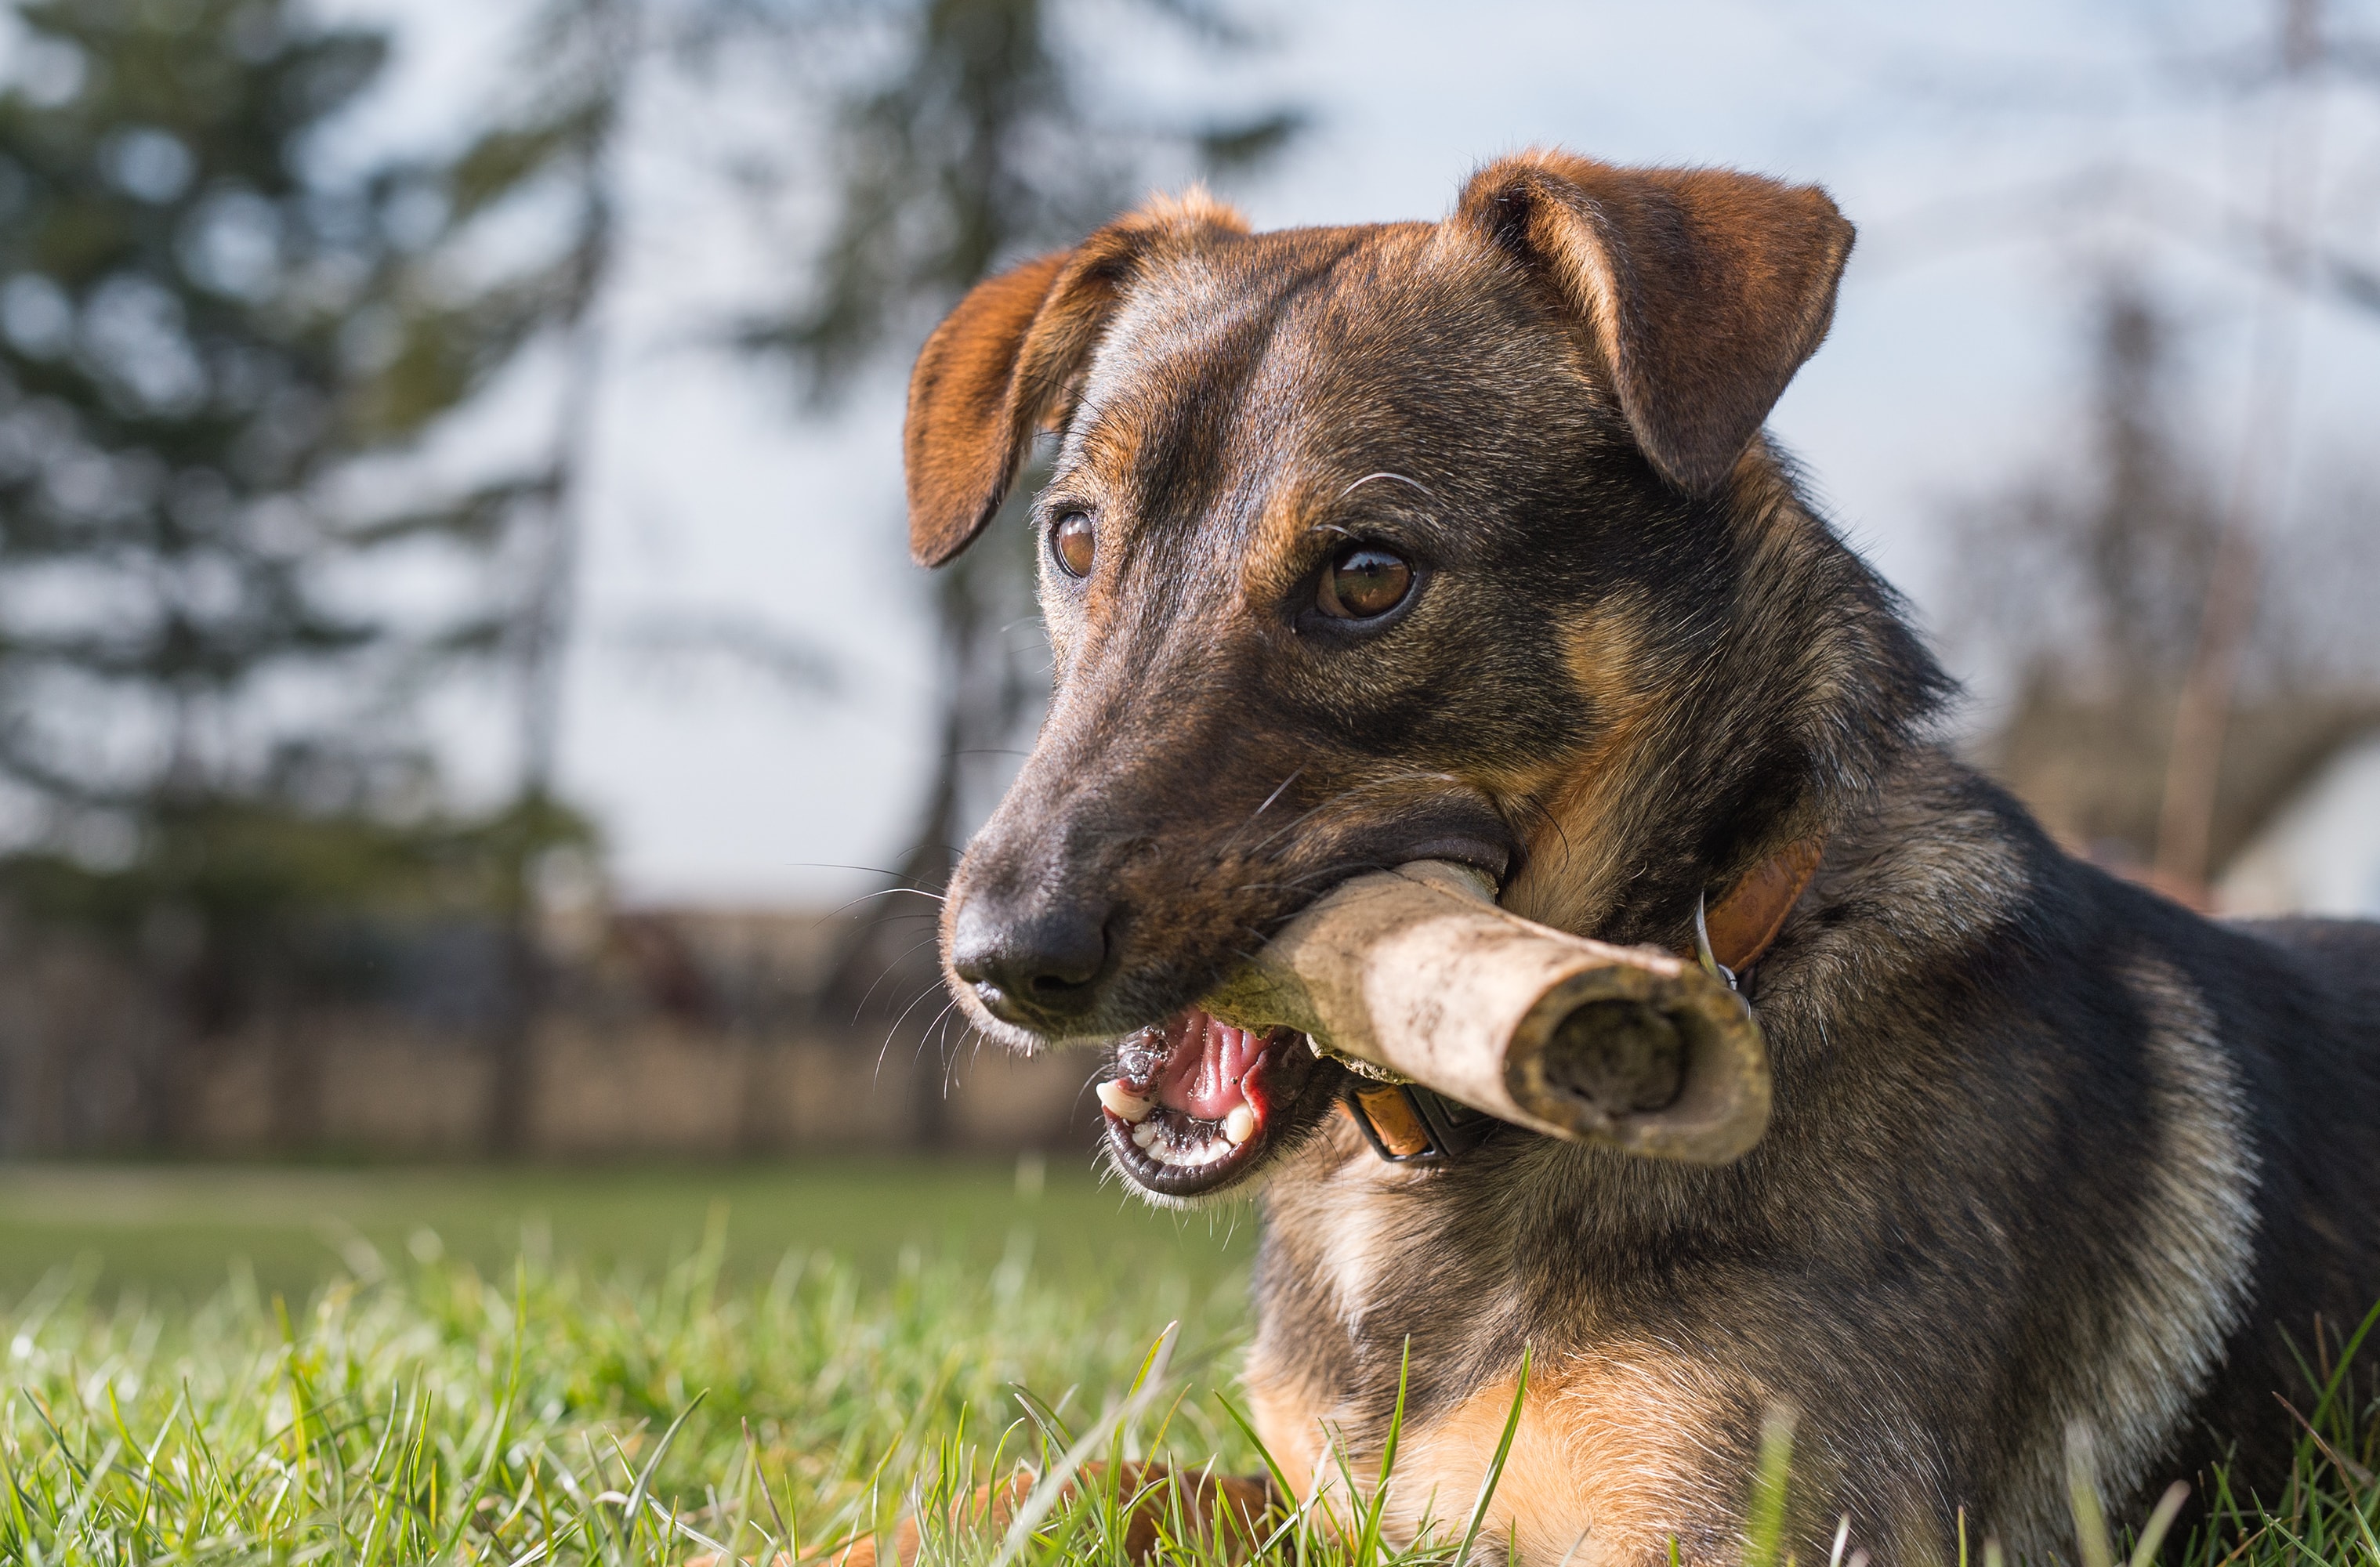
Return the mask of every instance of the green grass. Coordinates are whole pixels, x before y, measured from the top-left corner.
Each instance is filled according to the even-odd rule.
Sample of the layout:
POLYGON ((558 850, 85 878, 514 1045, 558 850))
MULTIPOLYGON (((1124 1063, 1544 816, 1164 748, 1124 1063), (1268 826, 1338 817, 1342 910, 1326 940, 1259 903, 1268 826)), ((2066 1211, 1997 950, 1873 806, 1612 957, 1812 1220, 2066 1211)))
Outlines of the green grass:
POLYGON ((439 1167, 104 1166, 0 1167, 0 1294, 22 1294, 64 1262, 94 1268, 93 1294, 107 1298, 125 1287, 193 1303, 222 1287, 235 1258, 253 1274, 258 1289, 302 1300, 334 1277, 419 1255, 471 1263, 484 1274, 508 1275, 516 1252, 562 1259, 589 1273, 651 1272, 691 1250, 717 1209, 731 1215, 723 1269, 730 1282, 770 1274, 788 1251, 828 1250, 880 1281, 909 1248, 990 1269, 1001 1259, 1020 1224, 1035 1233, 1037 1273, 1053 1278, 1125 1270, 1172 1271, 1206 1284, 1245 1269, 1254 1248, 1248 1222, 1162 1216, 1092 1176, 1088 1156, 1071 1153, 1020 1160, 868 1160, 739 1166, 439 1167))
MULTIPOLYGON (((1053 1171, 1038 1196, 1010 1170, 404 1177, 362 1172, 49 1173, 52 1266, 0 1315, 10 1395, 0 1414, 0 1560, 29 1564, 222 1561, 507 1567, 683 1561, 719 1548, 760 1562, 790 1549, 802 1557, 918 1510, 934 1567, 1121 1567, 1125 1496, 1092 1482, 1015 1536, 951 1519, 969 1488, 1026 1461, 1049 1476, 1073 1459, 1153 1456, 1251 1473, 1264 1462, 1226 1403, 1244 1326, 1244 1237, 1116 1206, 1113 1197, 1053 1171), (356 1232, 291 1294, 261 1285, 262 1267, 229 1269, 203 1297, 151 1255, 115 1261, 109 1240, 206 1229, 206 1191, 279 1194, 286 1209, 248 1211, 254 1234, 308 1233, 309 1214, 342 1213, 356 1232), (488 1251, 523 1214, 540 1215, 551 1243, 488 1251), (431 1214, 491 1237, 420 1240, 431 1214), (166 1212, 125 1202, 127 1188, 188 1205, 166 1212), (59 1216, 76 1192, 88 1225, 59 1216), (399 1191, 384 1212, 359 1192, 399 1191)), ((2378 1567, 2380 1414, 2352 1405, 2335 1366, 2292 1487, 2269 1513, 2240 1501, 2194 1539, 2167 1543, 2162 1560, 2209 1567, 2316 1562, 2378 1567)), ((1385 1567, 1453 1561, 1483 1514, 1468 1506, 1422 1546, 1396 1549, 1362 1523, 1342 1534, 1310 1513, 1276 1521, 1272 1567, 1385 1567)), ((1755 1562, 1773 1562, 1791 1480, 1789 1438, 1781 1425, 1750 1510, 1755 1562)), ((2091 1527, 2086 1507, 2077 1556, 2088 1567, 2127 1560, 2130 1530, 2091 1527)), ((30 1267, 38 1223, 10 1207, 0 1254, 30 1267)), ((1220 1552, 1190 1543, 1166 1547, 1161 1567, 1218 1567, 1220 1552)), ((7 1203, 35 1189, 12 1177, 7 1203)))

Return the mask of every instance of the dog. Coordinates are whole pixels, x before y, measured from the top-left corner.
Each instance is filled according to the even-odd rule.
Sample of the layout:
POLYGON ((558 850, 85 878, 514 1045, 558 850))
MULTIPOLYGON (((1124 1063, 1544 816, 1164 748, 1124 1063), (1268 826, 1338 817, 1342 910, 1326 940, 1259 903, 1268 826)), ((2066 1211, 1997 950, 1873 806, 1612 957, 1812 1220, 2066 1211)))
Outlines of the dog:
POLYGON ((2075 860, 1939 738, 1949 683, 1889 588, 1828 527, 1764 420, 1828 328, 1853 230, 1823 190, 1723 170, 1633 169, 1542 150, 1484 165, 1445 220, 1258 233, 1202 191, 1163 199, 976 287, 929 337, 914 370, 905 435, 912 553, 940 565, 991 523, 1038 435, 1055 433, 1053 469, 1031 508, 1055 679, 1038 743, 950 882, 941 925, 948 984, 977 1029, 1019 1051, 1104 1044, 1105 1158, 1153 1202, 1183 1206, 1260 1191, 1263 1224, 1245 1380, 1257 1429, 1293 1491, 1374 1482, 1400 1391, 1404 1421, 1385 1510, 1391 1539, 1463 1520, 1521 1394, 1511 1449, 1478 1549, 1518 1564, 1735 1561, 1767 1420, 1794 1419, 1787 1545, 1822 1561, 1840 1518, 1876 1561, 1948 1562, 1963 1526, 2034 1561, 2070 1553, 2069 1431, 2083 1427, 2107 1502, 2131 1508, 2219 1460, 2270 1499, 2288 1466, 2299 1351, 2380 1299, 2380 926, 2308 921, 2223 925, 2075 860), (1698 915, 1725 929, 1772 1061, 1775 1113, 1757 1147, 1724 1166, 1653 1160, 1493 1123, 1408 1159, 1361 1098, 1380 1089, 1294 1036, 1227 1027, 1196 1002, 1269 932, 1346 878, 1425 858, 1476 867, 1512 912, 1597 940, 1691 952, 1698 915))

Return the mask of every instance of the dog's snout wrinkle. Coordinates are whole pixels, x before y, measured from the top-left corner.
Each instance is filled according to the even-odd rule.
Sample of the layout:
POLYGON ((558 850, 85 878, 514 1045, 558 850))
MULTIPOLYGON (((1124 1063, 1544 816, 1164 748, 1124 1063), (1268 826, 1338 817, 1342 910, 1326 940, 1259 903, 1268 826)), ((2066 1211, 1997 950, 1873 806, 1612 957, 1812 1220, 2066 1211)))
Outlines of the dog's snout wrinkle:
POLYGON ((1081 903, 1045 903, 1033 906, 1004 906, 1000 901, 978 896, 965 902, 954 915, 951 941, 950 966, 996 1016, 1028 1027, 1074 1020, 1094 1006, 1108 952, 1106 910, 1081 903))

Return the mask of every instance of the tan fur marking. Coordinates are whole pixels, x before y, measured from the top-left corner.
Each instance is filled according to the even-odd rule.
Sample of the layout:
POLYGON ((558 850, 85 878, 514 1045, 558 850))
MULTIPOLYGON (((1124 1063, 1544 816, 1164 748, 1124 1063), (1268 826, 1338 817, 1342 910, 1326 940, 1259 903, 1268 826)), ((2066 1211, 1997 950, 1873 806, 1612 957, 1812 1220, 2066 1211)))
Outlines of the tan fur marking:
POLYGON ((1317 1410, 1304 1389, 1293 1384, 1251 1381, 1247 1389, 1252 1424, 1297 1499, 1311 1497, 1325 1439, 1317 1410))
POLYGON ((1515 813, 1524 826, 1527 853, 1524 869, 1505 893, 1503 903, 1516 914, 1557 928, 1586 934, 1606 910, 1626 869, 1614 857, 1627 836, 1611 829, 1631 796, 1626 778, 1651 711, 1641 626, 1648 606, 1617 601, 1565 628, 1565 662, 1600 731, 1586 753, 1563 762, 1558 771, 1503 793, 1531 801, 1535 808, 1515 813))
MULTIPOLYGON (((1685 1515, 1681 1506, 1706 1488, 1709 1459, 1694 1434, 1717 1423, 1723 1403, 1707 1367, 1648 1342, 1617 1342, 1539 1369, 1528 1391, 1513 1444, 1482 1536, 1510 1552, 1510 1561, 1550 1567, 1567 1556, 1575 1563, 1641 1561, 1658 1558, 1674 1535, 1691 1560, 1694 1541, 1710 1531, 1711 1517, 1685 1515)), ((1447 1416, 1406 1432, 1397 1460, 1387 1512, 1400 1539, 1411 1539, 1426 1522, 1441 1533, 1459 1535, 1473 1507, 1512 1407, 1514 1382, 1506 1379, 1479 1391, 1447 1416)), ((1733 1499, 1714 1499, 1715 1508, 1730 1506, 1733 1499)))

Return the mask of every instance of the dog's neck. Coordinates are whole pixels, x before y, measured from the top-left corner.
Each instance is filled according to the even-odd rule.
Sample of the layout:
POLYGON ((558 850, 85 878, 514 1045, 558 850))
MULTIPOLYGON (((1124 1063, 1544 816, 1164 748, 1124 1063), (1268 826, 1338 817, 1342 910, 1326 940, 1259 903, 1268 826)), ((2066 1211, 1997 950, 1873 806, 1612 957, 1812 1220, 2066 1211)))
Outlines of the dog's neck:
POLYGON ((1815 863, 1808 849, 1867 807, 1953 688, 1907 622, 1900 600, 1804 502, 1783 458, 1755 448, 1711 514, 1688 516, 1698 537, 1719 541, 1703 577, 1717 633, 1647 652, 1662 698, 1631 711, 1518 816, 1544 822, 1507 894, 1507 905, 1532 918, 1603 940, 1688 950, 1698 900, 1717 911, 1743 897, 1726 920, 1730 941, 1752 952, 1772 936, 1815 863))

